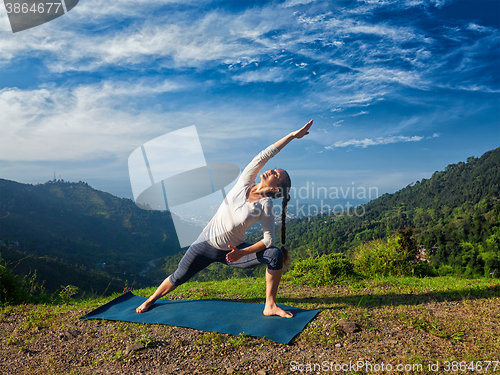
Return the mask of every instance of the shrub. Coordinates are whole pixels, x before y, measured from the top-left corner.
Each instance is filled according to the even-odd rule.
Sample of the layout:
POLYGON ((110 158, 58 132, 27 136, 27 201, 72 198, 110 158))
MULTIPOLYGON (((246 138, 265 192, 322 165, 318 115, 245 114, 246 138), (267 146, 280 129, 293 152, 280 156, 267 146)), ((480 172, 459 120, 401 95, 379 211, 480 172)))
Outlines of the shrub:
POLYGON ((410 259, 412 255, 409 251, 402 248, 400 244, 400 236, 396 235, 384 240, 376 240, 362 244, 354 250, 353 257, 354 269, 363 275, 371 277, 384 276, 409 276, 413 275, 410 259))
POLYGON ((414 276, 420 276, 418 277, 429 276, 437 276, 437 273, 433 266, 428 262, 424 261, 420 261, 416 263, 411 265, 411 269, 414 276))
POLYGON ((488 277, 499 278, 500 278, 500 254, 497 250, 497 252, 490 251, 492 252, 488 252, 481 254, 481 255, 484 260, 485 264, 484 271, 484 276, 488 277))
POLYGON ((316 286, 330 284, 336 281, 342 280, 347 278, 351 278, 355 276, 353 265, 345 256, 344 254, 336 253, 296 261, 293 269, 287 273, 288 277, 301 284, 306 284, 316 286))
POLYGON ((0 305, 7 304, 17 304, 27 302, 45 302, 49 300, 49 296, 47 296, 43 283, 39 284, 37 281, 37 271, 24 276, 22 278, 14 273, 7 262, 0 257, 0 305))
POLYGON ((79 290, 79 288, 75 286, 71 285, 69 285, 65 286, 61 285, 61 291, 59 295, 62 299, 64 303, 69 304, 74 295, 78 294, 79 290))
POLYGON ((446 264, 444 264, 439 267, 437 271, 439 276, 446 276, 457 275, 459 274, 459 270, 455 268, 450 265, 446 264))
POLYGON ((11 303, 17 303, 22 301, 24 297, 24 292, 22 286, 22 280, 10 270, 4 260, 0 257, 0 305, 11 303))

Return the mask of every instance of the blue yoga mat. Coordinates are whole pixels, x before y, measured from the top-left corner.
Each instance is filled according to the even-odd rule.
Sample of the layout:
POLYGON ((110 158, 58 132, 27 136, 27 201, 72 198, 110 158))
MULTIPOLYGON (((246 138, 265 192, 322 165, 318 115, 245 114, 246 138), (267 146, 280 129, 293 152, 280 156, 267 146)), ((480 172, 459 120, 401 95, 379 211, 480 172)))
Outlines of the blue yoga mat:
POLYGON ((262 337, 279 343, 288 344, 317 314, 320 310, 307 310, 281 305, 280 307, 293 313, 294 318, 283 318, 276 316, 263 316, 264 305, 213 300, 189 300, 171 301, 160 298, 151 309, 144 313, 136 313, 135 309, 148 298, 137 296, 129 292, 111 301, 80 318, 81 320, 94 319, 100 319, 153 324, 161 324, 192 328, 208 332, 216 332, 237 335, 244 334, 250 336, 262 337))

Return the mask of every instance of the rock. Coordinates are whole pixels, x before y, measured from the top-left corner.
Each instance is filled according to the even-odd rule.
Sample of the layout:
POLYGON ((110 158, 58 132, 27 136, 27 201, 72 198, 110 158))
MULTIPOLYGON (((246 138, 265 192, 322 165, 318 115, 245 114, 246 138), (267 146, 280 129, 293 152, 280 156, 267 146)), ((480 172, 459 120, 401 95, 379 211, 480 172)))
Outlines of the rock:
POLYGON ((77 330, 73 329, 69 329, 59 335, 60 339, 66 340, 75 338, 76 337, 81 334, 81 332, 77 330))
POLYGON ((268 375, 268 372, 265 370, 259 370, 257 373, 257 375, 268 375))
POLYGON ((339 325, 345 333, 352 333, 357 332, 362 330, 360 328, 356 323, 342 320, 341 320, 339 320, 338 323, 339 325))
POLYGON ((145 348, 144 347, 142 344, 136 343, 137 344, 130 345, 126 347, 124 355, 126 356, 132 352, 135 351, 137 351, 145 348))
POLYGON ((335 347, 340 348, 343 346, 341 343, 337 343, 336 345, 335 343, 335 347))
POLYGON ((72 337, 76 337, 80 335, 82 333, 78 330, 74 329, 68 329, 68 331, 67 331, 72 337))
POLYGON ((233 367, 229 367, 227 368, 226 369, 226 374, 232 374, 234 373, 234 369, 233 367))

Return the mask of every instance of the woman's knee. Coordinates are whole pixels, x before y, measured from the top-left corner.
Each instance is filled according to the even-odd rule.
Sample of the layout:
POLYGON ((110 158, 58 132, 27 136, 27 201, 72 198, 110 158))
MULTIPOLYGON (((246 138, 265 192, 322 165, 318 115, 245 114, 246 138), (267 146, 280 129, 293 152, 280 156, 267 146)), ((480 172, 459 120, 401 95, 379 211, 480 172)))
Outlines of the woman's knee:
POLYGON ((177 287, 181 285, 186 282, 189 278, 190 277, 184 277, 187 275, 178 275, 177 271, 176 271, 168 277, 168 278, 170 282, 173 286, 177 287))
POLYGON ((268 266, 269 269, 274 270, 282 269, 283 268, 283 264, 284 256, 283 251, 279 248, 275 247, 271 247, 267 249, 266 248, 267 255, 270 259, 268 266))

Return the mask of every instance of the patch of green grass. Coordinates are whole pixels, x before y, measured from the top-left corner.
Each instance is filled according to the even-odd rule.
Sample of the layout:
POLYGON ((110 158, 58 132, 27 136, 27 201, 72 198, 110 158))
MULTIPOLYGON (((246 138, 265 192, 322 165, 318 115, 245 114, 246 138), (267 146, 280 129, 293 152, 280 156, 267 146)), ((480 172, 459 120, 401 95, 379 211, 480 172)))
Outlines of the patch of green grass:
POLYGON ((146 348, 152 348, 157 346, 158 344, 156 339, 150 332, 147 326, 142 326, 141 330, 140 331, 140 337, 137 341, 144 346, 146 348))
POLYGON ((221 351, 224 346, 228 341, 226 335, 221 334, 216 332, 208 332, 202 334, 197 343, 198 345, 203 344, 207 344, 211 347, 213 352, 218 353, 221 351))
POLYGON ((125 354, 123 351, 117 350, 111 358, 114 359, 118 359, 116 360, 124 358, 125 354))
POLYGON ((464 332, 460 331, 457 326, 453 325, 445 324, 437 322, 432 319, 421 317, 412 317, 408 318, 406 314, 400 314, 399 318, 406 323, 407 326, 417 329, 419 331, 429 333, 437 337, 457 341, 461 341, 464 334, 464 332))
POLYGON ((245 335, 245 332, 243 332, 239 334, 240 335, 229 340, 229 344, 232 346, 236 347, 243 346, 248 343, 248 339, 245 335))
POLYGON ((17 344, 18 340, 14 337, 12 336, 10 336, 5 340, 7 345, 13 345, 17 344))
MULTIPOLYGON (((312 308, 325 307, 337 298, 347 303, 366 308, 388 304, 390 299, 398 302, 417 305, 421 303, 420 299, 424 297, 438 301, 451 300, 468 300, 470 296, 486 298, 490 296, 500 294, 500 281, 496 279, 463 279, 452 276, 415 278, 409 277, 380 276, 361 280, 350 280, 334 283, 338 285, 344 285, 353 292, 347 295, 335 296, 330 295, 325 298, 316 298, 301 302, 301 308, 312 308)), ((189 282, 182 285, 164 298, 189 300, 202 299, 219 299, 259 303, 265 302, 265 278, 248 278, 246 279, 232 279, 221 281, 189 282)), ((109 297, 85 300, 74 300, 74 304, 79 308, 93 309, 119 296, 119 293, 109 297)), ((156 288, 139 289, 132 291, 137 295, 148 296, 154 293, 156 288)), ((279 293, 278 297, 282 303, 292 302, 296 305, 297 299, 279 293)), ((285 277, 282 284, 289 283, 285 277)), ((301 292, 294 295, 301 296, 301 292)), ((297 291, 296 287, 290 288, 297 291)))
POLYGON ((291 281, 299 284, 316 286, 323 285, 328 285, 341 280, 354 279, 356 276, 352 262, 343 254, 339 253, 334 253, 296 261, 293 269, 286 274, 285 280, 291 281))
POLYGON ((23 328, 27 330, 33 327, 40 327, 45 325, 47 321, 54 317, 54 313, 45 308, 35 308, 30 311, 28 316, 24 319, 23 328))
MULTIPOLYGON (((240 300, 244 299, 246 302, 255 301, 259 301, 265 299, 265 279, 247 278, 249 279, 232 279, 221 281, 217 281, 199 282, 197 281, 185 283, 177 288, 165 298, 173 299, 180 298, 184 300, 209 299, 227 299, 240 300)), ((152 295, 157 288, 145 288, 145 289, 134 290, 134 294, 145 296, 152 295)))

